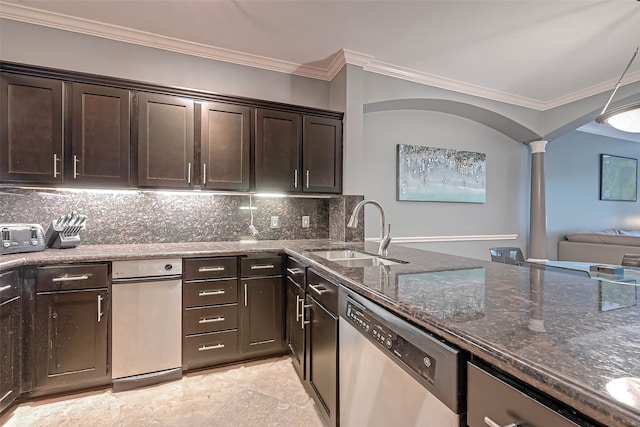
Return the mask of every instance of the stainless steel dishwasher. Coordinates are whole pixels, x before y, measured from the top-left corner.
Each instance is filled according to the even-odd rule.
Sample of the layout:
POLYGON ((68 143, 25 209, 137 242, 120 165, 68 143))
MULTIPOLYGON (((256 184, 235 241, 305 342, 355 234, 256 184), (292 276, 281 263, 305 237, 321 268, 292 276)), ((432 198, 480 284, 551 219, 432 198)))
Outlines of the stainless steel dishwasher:
POLYGON ((112 264, 112 367, 113 390, 120 391, 180 378, 182 374, 182 316, 182 259, 154 259, 152 260, 116 261, 112 264))
POLYGON ((412 325, 367 299, 341 287, 340 296, 339 341, 340 427, 373 427, 382 426, 460 427, 466 425, 465 382, 464 353, 412 325))

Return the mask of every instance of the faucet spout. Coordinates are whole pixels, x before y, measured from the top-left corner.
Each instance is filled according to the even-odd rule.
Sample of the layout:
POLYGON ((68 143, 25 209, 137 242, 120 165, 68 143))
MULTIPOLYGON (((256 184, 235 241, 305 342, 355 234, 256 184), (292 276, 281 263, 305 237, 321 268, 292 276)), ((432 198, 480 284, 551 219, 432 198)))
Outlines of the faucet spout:
POLYGON ((358 215, 360 210, 367 204, 371 204, 377 208, 380 214, 381 220, 381 231, 378 255, 386 256, 388 252, 388 247, 391 241, 390 230, 390 223, 387 228, 385 225, 385 214, 381 204, 374 200, 363 200, 355 206, 347 226, 351 228, 357 227, 358 223, 358 215))

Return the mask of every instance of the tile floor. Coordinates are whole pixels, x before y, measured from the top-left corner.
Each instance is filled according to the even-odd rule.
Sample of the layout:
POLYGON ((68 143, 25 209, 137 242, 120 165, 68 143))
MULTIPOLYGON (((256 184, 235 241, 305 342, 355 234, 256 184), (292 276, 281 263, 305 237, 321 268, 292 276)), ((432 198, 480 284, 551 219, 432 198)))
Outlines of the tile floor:
POLYGON ((294 370, 289 357, 280 357, 187 374, 180 380, 134 390, 115 393, 108 389, 22 403, 0 418, 0 425, 11 427, 32 427, 129 426, 139 427, 202 426, 290 426, 321 427, 322 425, 313 400, 308 396, 294 370))

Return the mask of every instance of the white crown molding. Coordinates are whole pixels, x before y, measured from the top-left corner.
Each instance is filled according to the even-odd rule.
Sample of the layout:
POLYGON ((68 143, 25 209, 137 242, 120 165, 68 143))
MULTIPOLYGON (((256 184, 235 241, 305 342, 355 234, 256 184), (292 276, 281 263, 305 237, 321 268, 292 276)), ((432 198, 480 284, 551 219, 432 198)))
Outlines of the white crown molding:
MULTIPOLYGON (((606 82, 551 101, 541 101, 462 82, 379 61, 370 55, 346 49, 339 50, 327 68, 316 67, 230 50, 142 31, 56 13, 0 1, 0 18, 18 21, 148 47, 209 59, 326 81, 331 81, 346 64, 360 66, 366 71, 479 97, 541 111, 547 110, 597 94, 612 88, 616 81, 606 82)), ((628 75, 625 81, 630 82, 640 80, 640 71, 628 75)))
POLYGON ((149 47, 161 49, 178 53, 274 71, 322 80, 330 80, 326 69, 319 68, 231 50, 183 40, 142 31, 46 11, 10 3, 0 2, 0 18, 8 19, 88 35, 149 47))
POLYGON ((373 60, 364 67, 365 70, 392 77, 462 93, 528 108, 539 110, 544 109, 545 103, 540 101, 474 85, 467 83, 454 80, 395 65, 373 60))

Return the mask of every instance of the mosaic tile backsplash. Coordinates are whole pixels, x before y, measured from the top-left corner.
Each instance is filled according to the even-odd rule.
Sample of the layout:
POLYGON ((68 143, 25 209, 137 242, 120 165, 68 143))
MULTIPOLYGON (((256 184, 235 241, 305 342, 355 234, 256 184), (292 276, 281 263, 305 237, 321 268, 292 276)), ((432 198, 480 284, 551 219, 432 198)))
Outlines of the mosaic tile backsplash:
POLYGON ((87 217, 87 229, 81 233, 82 243, 89 244, 169 243, 219 241, 235 241, 250 237, 251 212, 258 235, 251 237, 258 240, 313 239, 331 238, 339 240, 362 241, 364 233, 362 225, 355 229, 347 229, 346 224, 350 211, 345 215, 345 207, 355 205, 363 196, 338 196, 326 198, 292 197, 280 198, 250 197, 253 210, 249 208, 249 194, 217 194, 193 192, 64 190, 46 189, 0 188, 0 223, 40 223, 46 230, 52 220, 74 211, 87 217), (310 227, 302 228, 302 215, 310 216, 310 227), (278 228, 271 228, 271 216, 278 216, 279 224, 278 228))

